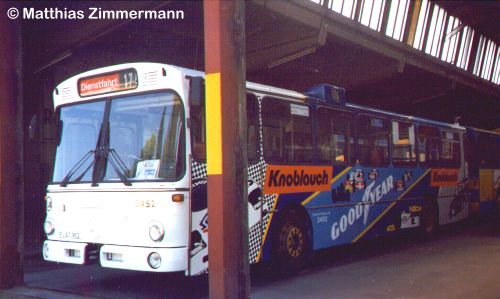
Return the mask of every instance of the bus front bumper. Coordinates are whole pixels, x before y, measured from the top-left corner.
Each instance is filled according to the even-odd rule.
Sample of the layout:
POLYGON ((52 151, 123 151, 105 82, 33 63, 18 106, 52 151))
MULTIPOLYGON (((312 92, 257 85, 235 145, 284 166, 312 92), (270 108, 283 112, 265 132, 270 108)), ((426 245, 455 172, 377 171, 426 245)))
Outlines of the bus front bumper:
POLYGON ((43 258, 47 261, 67 263, 74 264, 84 264, 89 263, 89 249, 87 248, 89 244, 85 243, 64 242, 45 240, 43 247, 43 258))
POLYGON ((102 267, 125 269, 144 271, 166 272, 185 271, 187 268, 187 251, 185 247, 175 248, 159 248, 137 247, 110 245, 105 245, 101 247, 100 254, 100 263, 102 267), (155 262, 157 267, 153 267, 149 261, 152 255, 156 255, 155 262))
POLYGON ((187 247, 167 248, 133 247, 129 246, 107 245, 102 245, 98 251, 92 244, 71 242, 64 242, 48 240, 44 242, 43 251, 43 256, 45 260, 49 261, 76 264, 88 264, 99 260, 102 267, 142 271, 167 272, 185 271, 187 268, 187 247))

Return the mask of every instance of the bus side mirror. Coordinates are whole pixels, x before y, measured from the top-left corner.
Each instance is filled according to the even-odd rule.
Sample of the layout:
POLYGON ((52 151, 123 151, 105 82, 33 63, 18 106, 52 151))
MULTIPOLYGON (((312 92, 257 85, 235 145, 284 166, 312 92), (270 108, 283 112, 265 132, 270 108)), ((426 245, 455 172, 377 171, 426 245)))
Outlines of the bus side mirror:
POLYGON ((202 106, 204 102, 205 92, 205 85, 204 78, 202 77, 192 77, 191 76, 190 81, 189 102, 192 107, 198 107, 202 106))

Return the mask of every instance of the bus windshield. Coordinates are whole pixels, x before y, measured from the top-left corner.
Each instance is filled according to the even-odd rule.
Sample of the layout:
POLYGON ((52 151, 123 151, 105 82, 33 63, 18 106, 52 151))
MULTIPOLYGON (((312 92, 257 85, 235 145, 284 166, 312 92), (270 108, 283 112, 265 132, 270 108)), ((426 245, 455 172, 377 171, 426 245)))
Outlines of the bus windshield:
POLYGON ((180 179, 185 170, 184 152, 183 109, 181 100, 176 94, 169 92, 163 92, 136 96, 110 99, 89 103, 67 106, 60 108, 60 119, 62 124, 61 141, 57 148, 53 182, 86 182, 117 181, 125 179, 129 181, 138 181, 157 180, 174 181, 180 179))

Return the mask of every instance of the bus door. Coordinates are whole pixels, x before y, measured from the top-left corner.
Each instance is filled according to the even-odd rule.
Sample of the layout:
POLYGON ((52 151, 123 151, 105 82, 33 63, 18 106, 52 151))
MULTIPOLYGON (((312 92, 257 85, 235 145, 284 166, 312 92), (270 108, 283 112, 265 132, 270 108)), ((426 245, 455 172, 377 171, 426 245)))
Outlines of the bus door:
POLYGON ((188 255, 188 268, 186 272, 187 276, 203 274, 208 270, 208 228, 207 175, 206 152, 205 108, 204 99, 205 95, 204 88, 204 80, 200 77, 190 78, 189 104, 190 108, 189 123, 191 144, 190 167, 190 212, 189 219, 190 233, 188 255))
POLYGON ((264 227, 263 217, 265 217, 264 204, 264 198, 262 195, 262 191, 265 169, 263 160, 261 156, 261 149, 259 117, 259 107, 257 97, 251 93, 247 93, 246 99, 247 129, 247 172, 248 210, 249 246, 249 260, 251 264, 257 262, 258 255, 261 246, 264 227))
MULTIPOLYGON (((190 101, 190 120, 192 153, 191 166, 191 216, 190 223, 191 227, 189 264, 188 275, 197 275, 207 271, 208 263, 208 231, 207 194, 206 149, 205 112, 203 99, 196 101, 190 101)), ((261 187, 263 183, 263 161, 259 157, 260 149, 258 111, 257 98, 252 94, 247 94, 247 140, 248 174, 247 186, 248 192, 248 216, 250 239, 250 262, 254 262, 260 247, 262 236, 262 226, 263 208, 261 187)), ((190 98, 196 98, 196 95, 190 95, 190 98)), ((192 79, 191 85, 195 84, 192 79)))

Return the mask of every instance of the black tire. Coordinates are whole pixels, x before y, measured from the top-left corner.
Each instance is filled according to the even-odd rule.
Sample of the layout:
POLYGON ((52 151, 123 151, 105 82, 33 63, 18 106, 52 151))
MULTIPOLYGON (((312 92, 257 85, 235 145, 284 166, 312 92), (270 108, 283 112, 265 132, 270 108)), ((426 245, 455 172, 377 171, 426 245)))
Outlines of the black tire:
POLYGON ((284 211, 284 214, 280 217, 278 226, 275 230, 273 252, 278 272, 282 274, 290 274, 295 273, 304 268, 306 264, 310 261, 312 251, 311 232, 308 223, 307 218, 295 210, 284 211))
POLYGON ((439 214, 437 201, 433 199, 425 199, 424 202, 422 214, 422 224, 421 231, 424 238, 430 238, 434 237, 437 232, 439 225, 439 214))

